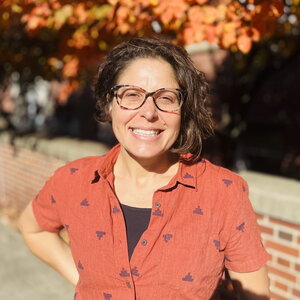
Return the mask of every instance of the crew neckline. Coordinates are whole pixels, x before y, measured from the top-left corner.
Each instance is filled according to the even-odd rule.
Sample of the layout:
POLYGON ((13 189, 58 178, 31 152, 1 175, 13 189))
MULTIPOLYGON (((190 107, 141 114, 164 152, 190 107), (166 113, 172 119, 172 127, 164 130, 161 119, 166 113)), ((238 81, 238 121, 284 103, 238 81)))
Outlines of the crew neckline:
POLYGON ((131 206, 120 203, 121 207, 129 210, 143 212, 147 212, 151 211, 152 208, 147 208, 139 207, 131 206))

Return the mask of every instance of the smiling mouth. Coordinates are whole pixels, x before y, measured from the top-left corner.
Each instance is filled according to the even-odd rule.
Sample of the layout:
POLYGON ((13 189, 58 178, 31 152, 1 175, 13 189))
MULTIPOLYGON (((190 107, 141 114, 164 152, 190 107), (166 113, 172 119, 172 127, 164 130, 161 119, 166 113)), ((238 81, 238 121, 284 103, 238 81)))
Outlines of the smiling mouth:
POLYGON ((135 129, 131 129, 133 133, 134 133, 141 136, 158 136, 156 135, 160 134, 161 130, 151 130, 135 129))

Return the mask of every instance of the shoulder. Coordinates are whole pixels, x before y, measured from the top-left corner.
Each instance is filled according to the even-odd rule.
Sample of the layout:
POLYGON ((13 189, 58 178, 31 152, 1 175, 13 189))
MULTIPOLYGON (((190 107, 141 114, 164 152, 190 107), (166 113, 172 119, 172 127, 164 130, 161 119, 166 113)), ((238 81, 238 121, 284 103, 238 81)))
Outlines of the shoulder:
POLYGON ((241 176, 234 172, 226 168, 216 165, 205 159, 201 159, 203 160, 197 164, 197 166, 199 177, 203 177, 203 180, 207 181, 207 183, 216 187, 223 189, 225 188, 226 191, 241 191, 245 192, 248 187, 247 183, 241 176))
POLYGON ((226 178, 234 180, 243 181, 245 180, 239 175, 233 171, 230 170, 221 166, 219 166, 213 163, 206 159, 201 159, 203 160, 197 163, 197 168, 201 170, 202 168, 203 170, 202 174, 203 172, 205 175, 209 175, 219 179, 226 179, 226 178), (201 166, 204 165, 204 168, 201 166))
POLYGON ((105 159, 105 155, 101 155, 103 156, 91 156, 82 158, 69 162, 55 171, 53 177, 56 178, 62 179, 70 176, 71 175, 78 175, 73 177, 79 177, 77 176, 83 177, 94 172, 96 170, 101 166, 105 159))

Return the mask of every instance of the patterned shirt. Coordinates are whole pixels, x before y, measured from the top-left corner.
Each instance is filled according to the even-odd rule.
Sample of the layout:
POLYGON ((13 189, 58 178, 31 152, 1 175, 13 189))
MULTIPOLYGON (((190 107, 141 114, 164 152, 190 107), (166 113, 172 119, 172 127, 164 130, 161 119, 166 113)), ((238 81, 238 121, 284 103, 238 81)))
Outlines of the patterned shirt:
POLYGON ((203 159, 198 163, 191 165, 180 162, 178 171, 168 184, 155 191, 153 195, 151 220, 147 229, 136 246, 130 261, 128 255, 125 223, 119 202, 114 191, 113 167, 121 147, 117 145, 104 156, 82 158, 70 163, 59 169, 55 173, 47 182, 33 202, 33 210, 39 224, 46 231, 57 232, 65 226, 69 235, 72 254, 80 276, 75 293, 75 300, 207 300, 211 298, 224 274, 224 267, 237 272, 249 272, 259 269, 266 263, 268 256, 262 245, 255 215, 248 198, 248 186, 242 178, 226 169, 214 165, 203 159))

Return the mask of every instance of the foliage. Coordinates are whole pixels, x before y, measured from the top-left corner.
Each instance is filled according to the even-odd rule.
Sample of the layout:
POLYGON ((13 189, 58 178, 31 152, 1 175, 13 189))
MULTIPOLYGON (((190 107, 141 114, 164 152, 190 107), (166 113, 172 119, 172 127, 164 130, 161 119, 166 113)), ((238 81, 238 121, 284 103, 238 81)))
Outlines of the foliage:
MULTIPOLYGON (((3 34, 2 53, 9 53, 4 62, 21 68, 28 62, 29 56, 35 57, 36 70, 32 73, 53 74, 58 73, 68 78, 76 76, 79 69, 87 68, 103 55, 110 48, 121 40, 135 35, 142 36, 157 33, 170 37, 174 42, 185 45, 206 40, 225 48, 246 53, 250 51, 253 43, 271 35, 277 30, 278 19, 283 13, 284 4, 278 0, 243 0, 238 1, 224 0, 178 0, 174 1, 166 0, 109 0, 105 1, 35 0, 3 0, 0 10, 0 29, 3 34)), ((294 0, 292 6, 298 7, 298 0, 294 0)))
MULTIPOLYGON (((85 89, 79 88, 80 76, 84 76, 85 82, 90 82, 87 76, 94 73, 99 61, 108 50, 120 41, 136 36, 162 35, 181 45, 204 41, 208 41, 221 47, 230 50, 226 60, 218 68, 217 78, 212 83, 212 107, 217 125, 216 136, 205 144, 204 150, 210 159, 225 166, 238 169, 248 167, 260 171, 300 178, 299 141, 295 137, 299 131, 299 81, 300 29, 299 24, 300 0, 239 0, 235 1, 223 0, 100 0, 96 1, 44 0, 2 0, 0 8, 0 116, 6 119, 8 126, 17 133, 40 132, 45 129, 50 135, 65 134, 81 138, 94 138, 110 142, 111 136, 106 128, 95 133, 96 123, 88 126, 94 106, 94 100, 85 89), (43 98, 37 91, 37 87, 46 85, 43 98)), ((212 58, 212 64, 217 62, 212 58)))

